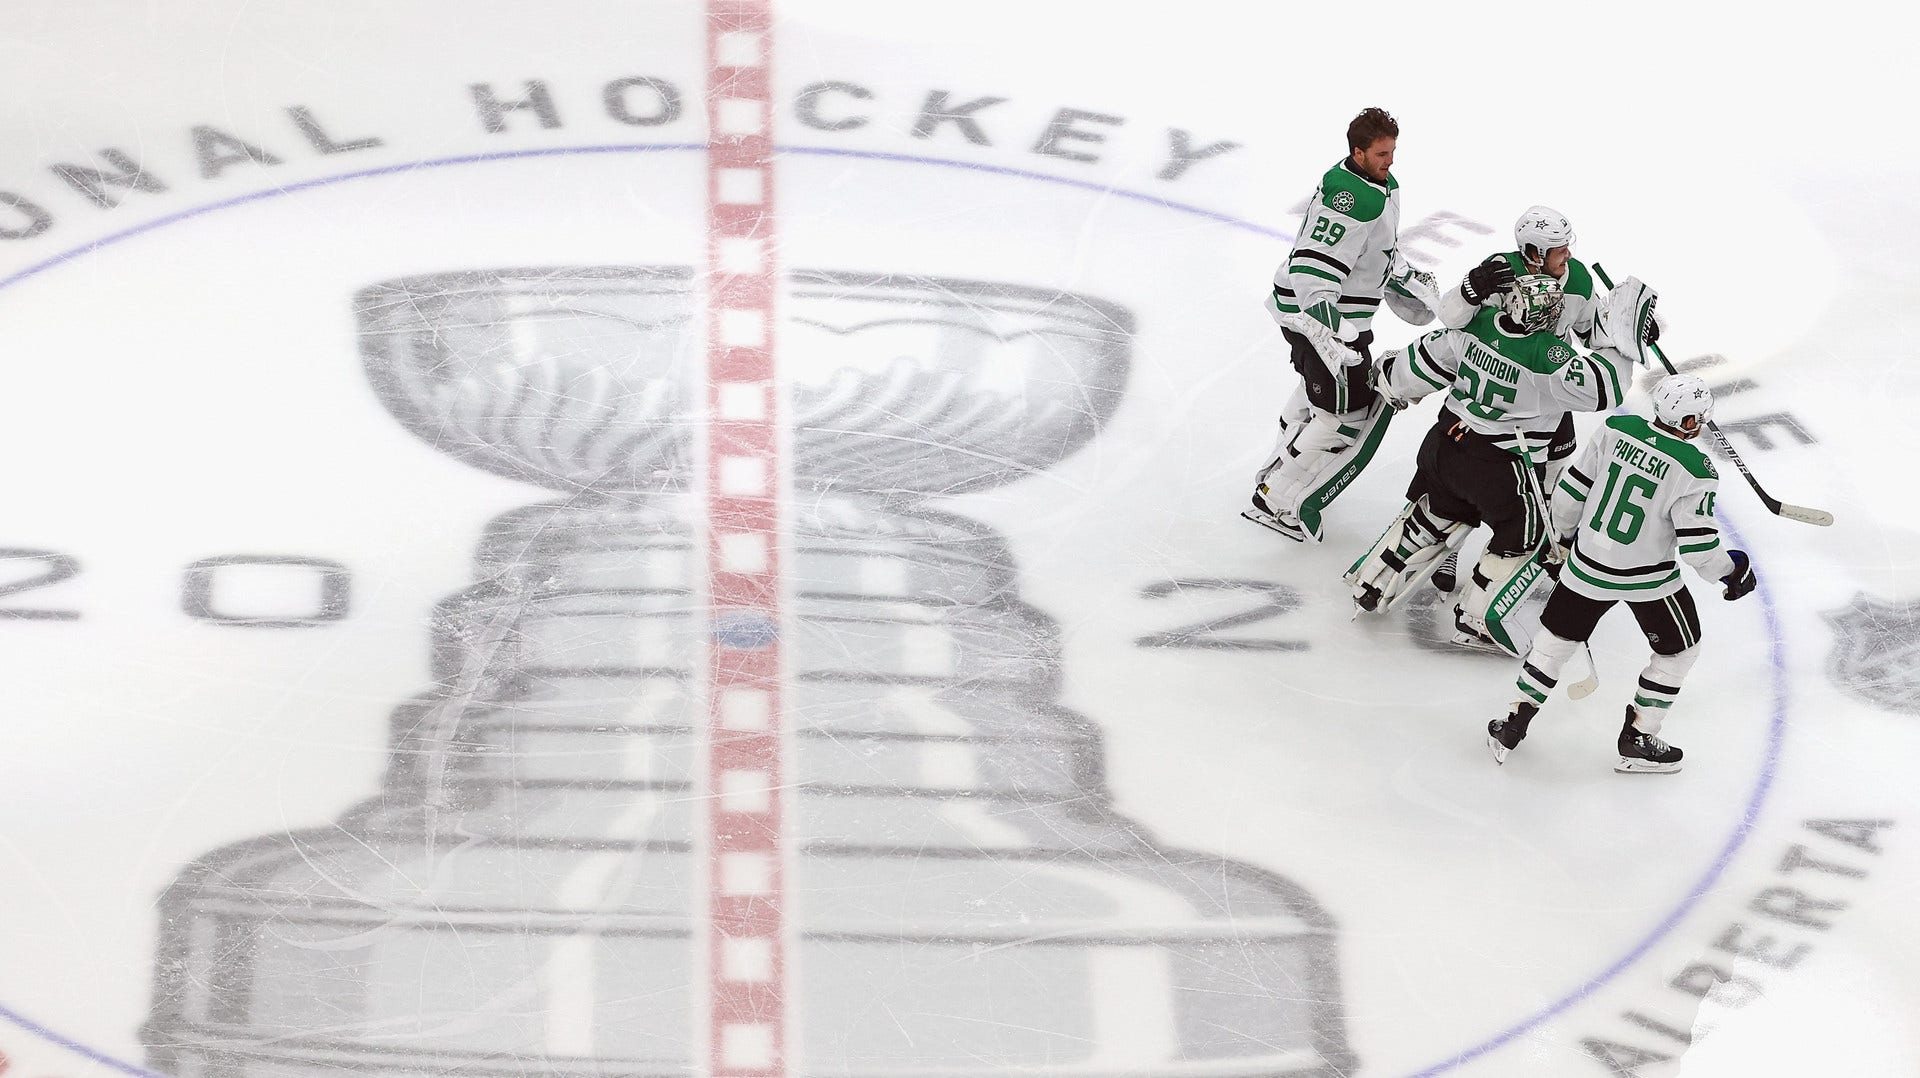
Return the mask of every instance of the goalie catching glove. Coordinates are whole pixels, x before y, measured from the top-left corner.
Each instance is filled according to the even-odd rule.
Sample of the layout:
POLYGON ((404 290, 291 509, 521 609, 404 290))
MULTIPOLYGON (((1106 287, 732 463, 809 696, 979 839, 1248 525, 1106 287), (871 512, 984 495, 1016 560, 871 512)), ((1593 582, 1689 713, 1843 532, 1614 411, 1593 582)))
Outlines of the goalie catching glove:
POLYGON ((1396 248, 1390 255, 1388 274, 1383 298, 1387 306, 1398 317, 1411 326, 1424 326, 1433 320, 1440 307, 1439 290, 1432 273, 1414 268, 1396 248))

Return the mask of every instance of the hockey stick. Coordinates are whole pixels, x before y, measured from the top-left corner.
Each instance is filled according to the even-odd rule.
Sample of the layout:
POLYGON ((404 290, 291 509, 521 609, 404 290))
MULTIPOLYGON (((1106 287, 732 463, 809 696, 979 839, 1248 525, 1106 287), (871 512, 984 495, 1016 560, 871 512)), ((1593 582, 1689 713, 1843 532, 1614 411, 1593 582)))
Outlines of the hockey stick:
MULTIPOLYGON (((1834 517, 1827 511, 1783 502, 1767 493, 1735 450, 1727 437, 1714 422, 1708 420, 1705 425, 1723 454, 1734 464, 1769 511, 1785 518, 1817 526, 1831 526, 1834 517)), ((1670 374, 1678 374, 1677 369, 1667 358, 1657 343, 1650 342, 1651 350, 1670 374)), ((1605 269, 1595 262, 1592 269, 1610 291, 1614 286, 1605 269)))
MULTIPOLYGON (((1535 474, 1530 455, 1522 447, 1523 466, 1527 477, 1530 498, 1534 500, 1547 530, 1535 555, 1544 563, 1553 544, 1552 531, 1551 503, 1541 488, 1540 479, 1535 474)), ((1578 700, 1591 695, 1598 687, 1599 681, 1597 668, 1589 641, 1581 641, 1589 670, 1588 677, 1566 687, 1569 699, 1578 700)))
POLYGON ((1567 687, 1567 694, 1570 699, 1578 700, 1590 695, 1598 688, 1599 681, 1597 669, 1589 642, 1582 641, 1582 646, 1590 671, 1586 678, 1567 687))

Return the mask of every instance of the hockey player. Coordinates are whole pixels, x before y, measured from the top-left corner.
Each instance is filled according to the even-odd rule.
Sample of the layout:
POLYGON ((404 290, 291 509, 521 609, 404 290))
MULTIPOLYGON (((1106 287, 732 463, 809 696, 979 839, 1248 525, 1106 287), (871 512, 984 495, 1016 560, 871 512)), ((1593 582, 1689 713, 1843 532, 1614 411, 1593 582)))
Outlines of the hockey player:
POLYGON ((1637 327, 1650 319, 1655 295, 1631 277, 1607 297, 1607 317, 1623 329, 1621 347, 1605 346, 1584 358, 1548 328, 1559 323, 1562 297, 1557 280, 1542 274, 1517 277, 1498 310, 1483 310, 1464 330, 1442 329, 1381 357, 1376 377, 1381 392, 1397 407, 1437 390, 1448 396, 1420 449, 1408 505, 1345 576, 1357 606, 1366 611, 1387 609, 1483 521, 1494 530, 1486 552, 1474 569, 1472 586, 1455 609, 1456 642, 1518 656, 1523 649, 1504 621, 1545 569, 1535 554, 1547 539, 1545 499, 1537 465, 1567 410, 1602 411, 1618 405, 1623 396, 1623 372, 1644 357, 1637 327))
POLYGON ((1384 297, 1399 315, 1416 326, 1431 321, 1439 301, 1431 276, 1412 269, 1396 249, 1400 210, 1398 184, 1390 172, 1398 136, 1398 123, 1382 109, 1368 108, 1354 118, 1347 131, 1349 155, 1325 173, 1308 206, 1289 257, 1276 271, 1265 306, 1280 326, 1301 382, 1280 415, 1278 440, 1256 475, 1251 507, 1241 515, 1297 541, 1321 541, 1323 510, 1367 463, 1385 433, 1391 411, 1368 384, 1372 319, 1384 297))
MULTIPOLYGON (((1566 216, 1548 206, 1536 205, 1528 208, 1514 223, 1515 250, 1493 254, 1467 276, 1460 289, 1446 292, 1437 311, 1441 325, 1463 329, 1483 306, 1497 304, 1503 280, 1510 282, 1517 274, 1544 274, 1560 280, 1565 298, 1559 323, 1552 329, 1561 339, 1587 345, 1594 324, 1594 277, 1585 264, 1571 256, 1577 238, 1566 216), (1474 288, 1475 274, 1480 275, 1481 286, 1474 288)), ((1571 413, 1567 414, 1546 453, 1544 490, 1551 491, 1577 447, 1571 413)), ((1449 553, 1431 577, 1436 588, 1449 595, 1456 589, 1457 553, 1449 553)))
POLYGON ((1653 419, 1628 414, 1609 419, 1566 473, 1552 499, 1553 522, 1562 547, 1571 547, 1517 680, 1520 696, 1505 718, 1488 723, 1489 745, 1497 762, 1503 763, 1549 696, 1573 651, 1589 639, 1599 619, 1617 602, 1626 600, 1653 651, 1617 739, 1618 772, 1670 772, 1679 770, 1684 753, 1658 737, 1663 721, 1697 656, 1701 630, 1697 609, 1675 562, 1675 552, 1705 578, 1720 580, 1725 600, 1738 600, 1757 585, 1749 557, 1741 550, 1723 549, 1714 516, 1718 474, 1705 453, 1693 443, 1712 414, 1713 399, 1705 384, 1691 375, 1668 375, 1653 391, 1653 419))

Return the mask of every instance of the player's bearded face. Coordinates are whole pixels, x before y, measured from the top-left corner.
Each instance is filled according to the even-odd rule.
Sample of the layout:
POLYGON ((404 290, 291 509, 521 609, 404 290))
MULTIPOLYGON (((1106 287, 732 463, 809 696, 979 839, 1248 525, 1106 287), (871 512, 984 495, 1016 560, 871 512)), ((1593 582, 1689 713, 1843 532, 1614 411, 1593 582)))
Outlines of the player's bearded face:
POLYGON ((1364 149, 1353 151, 1352 158, 1357 169, 1376 182, 1384 183, 1387 179, 1393 160, 1397 140, 1392 137, 1384 137, 1376 140, 1364 149))
POLYGON ((1568 246, 1554 247, 1547 251, 1544 257, 1544 272, 1558 278, 1564 274, 1572 249, 1568 246))

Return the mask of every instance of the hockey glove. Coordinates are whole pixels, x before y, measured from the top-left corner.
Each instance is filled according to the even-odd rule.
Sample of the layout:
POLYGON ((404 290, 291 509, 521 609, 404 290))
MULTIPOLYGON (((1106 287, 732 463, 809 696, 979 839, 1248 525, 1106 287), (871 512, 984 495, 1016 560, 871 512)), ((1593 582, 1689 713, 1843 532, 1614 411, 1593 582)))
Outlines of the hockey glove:
POLYGON ((1516 274, 1503 256, 1493 255, 1469 271, 1460 288, 1461 296, 1471 305, 1480 306, 1492 297, 1505 293, 1514 283, 1516 274))
POLYGON ((1403 411, 1415 402, 1398 394, 1393 384, 1392 373, 1394 364, 1402 358, 1403 349, 1393 349, 1374 359, 1368 369, 1368 383, 1393 411, 1403 411))
POLYGON ((1739 599, 1753 591, 1757 583, 1757 579, 1752 569, 1749 557, 1745 552, 1731 548, 1728 553, 1734 563, 1734 571, 1719 579, 1725 587, 1723 598, 1730 601, 1739 599))

